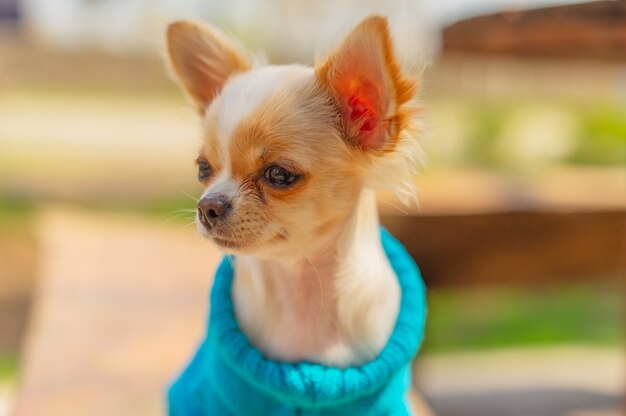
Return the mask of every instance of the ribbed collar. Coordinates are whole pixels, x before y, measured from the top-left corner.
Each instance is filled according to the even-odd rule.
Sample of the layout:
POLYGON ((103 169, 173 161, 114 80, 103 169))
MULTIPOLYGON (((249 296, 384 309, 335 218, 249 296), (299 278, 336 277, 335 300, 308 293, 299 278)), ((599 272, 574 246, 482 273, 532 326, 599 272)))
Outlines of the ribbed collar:
POLYGON ((400 371, 407 366, 422 342, 426 315, 425 289, 419 270, 403 246, 382 228, 381 235, 383 248, 398 279, 402 293, 399 315, 390 339, 376 359, 359 366, 342 369, 306 362, 290 363, 267 360, 258 349, 252 346, 236 321, 231 293, 234 274, 230 259, 225 258, 217 270, 211 296, 208 347, 215 350, 216 354, 233 373, 247 382, 251 391, 245 394, 255 394, 253 390, 291 406, 311 409, 345 404, 383 388, 400 371))

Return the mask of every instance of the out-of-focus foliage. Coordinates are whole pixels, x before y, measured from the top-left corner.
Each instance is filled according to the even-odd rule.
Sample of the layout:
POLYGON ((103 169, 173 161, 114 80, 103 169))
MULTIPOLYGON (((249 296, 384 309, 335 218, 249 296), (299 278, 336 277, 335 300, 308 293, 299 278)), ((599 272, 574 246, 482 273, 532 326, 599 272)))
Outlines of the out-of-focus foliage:
POLYGON ((616 282, 615 286, 608 285, 600 286, 584 285, 531 288, 498 288, 430 289, 429 294, 429 317, 424 349, 430 353, 449 350, 569 344, 596 345, 619 345, 624 340, 624 307, 621 287, 616 282))
POLYGON ((435 162, 447 165, 468 166, 506 170, 522 167, 532 168, 552 163, 564 163, 578 165, 614 166, 626 164, 626 105, 603 103, 597 105, 578 103, 537 103, 524 100, 514 101, 481 101, 468 99, 452 102, 445 101, 432 108, 429 123, 432 127, 434 139, 431 148, 435 156, 435 162))

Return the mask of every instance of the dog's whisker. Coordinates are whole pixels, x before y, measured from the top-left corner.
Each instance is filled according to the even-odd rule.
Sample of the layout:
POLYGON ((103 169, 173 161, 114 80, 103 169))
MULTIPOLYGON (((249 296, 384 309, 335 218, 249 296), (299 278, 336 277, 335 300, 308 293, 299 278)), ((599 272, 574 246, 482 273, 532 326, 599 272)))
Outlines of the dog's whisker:
POLYGON ((168 184, 184 196, 188 197, 189 198, 194 201, 194 203, 198 201, 198 199, 197 197, 192 195, 175 184, 173 183, 168 184))
POLYGON ((167 225, 175 221, 182 219, 184 219, 186 216, 191 214, 192 217, 195 221, 195 213, 196 211, 191 209, 187 210, 188 209, 184 209, 182 210, 177 210, 165 216, 163 220, 157 225, 162 226, 167 225))
POLYGON ((409 212, 406 210, 390 202, 383 199, 380 199, 382 202, 398 210, 404 214, 409 216, 409 212))
POLYGON ((194 220, 183 226, 178 229, 177 232, 180 232, 190 227, 190 226, 195 225, 195 218, 194 220))
POLYGON ((182 209, 180 210, 176 210, 169 213, 164 217, 167 219, 175 218, 191 214, 195 216, 197 210, 193 209, 182 209))

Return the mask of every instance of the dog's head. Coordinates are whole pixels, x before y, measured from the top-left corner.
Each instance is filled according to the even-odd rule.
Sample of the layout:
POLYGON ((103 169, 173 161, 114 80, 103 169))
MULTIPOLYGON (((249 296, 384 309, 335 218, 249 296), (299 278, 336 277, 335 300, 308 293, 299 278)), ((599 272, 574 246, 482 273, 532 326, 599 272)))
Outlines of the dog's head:
POLYGON ((301 66, 270 66, 254 68, 249 57, 240 47, 215 29, 194 23, 181 22, 170 25, 167 35, 169 56, 173 71, 203 117, 203 145, 197 159, 199 180, 206 188, 198 203, 197 220, 199 230, 226 251, 264 256, 302 254, 302 247, 308 247, 338 229, 353 211, 363 188, 390 188, 406 192, 412 183, 411 174, 416 164, 416 141, 407 132, 413 120, 416 84, 403 75, 394 57, 386 20, 375 15, 360 23, 324 62, 313 68, 301 66))

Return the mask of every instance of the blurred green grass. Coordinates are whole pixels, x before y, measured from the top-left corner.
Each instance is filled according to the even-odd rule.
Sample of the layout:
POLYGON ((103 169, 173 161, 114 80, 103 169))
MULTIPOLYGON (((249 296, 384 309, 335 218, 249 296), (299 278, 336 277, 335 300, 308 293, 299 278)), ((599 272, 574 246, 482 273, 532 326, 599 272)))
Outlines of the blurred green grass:
POLYGON ((16 354, 0 354, 0 381, 11 380, 14 378, 17 373, 18 369, 18 360, 16 354))
POLYGON ((0 232, 7 233, 11 232, 24 233, 30 227, 36 207, 36 204, 26 199, 0 195, 0 232))
POLYGON ((180 218, 184 212, 189 212, 189 217, 194 217, 196 201, 191 199, 191 196, 171 197, 125 201, 118 200, 96 201, 87 200, 79 201, 61 201, 47 200, 43 201, 33 198, 26 198, 0 194, 0 231, 13 231, 18 232, 30 229, 39 205, 57 202, 80 209, 96 213, 101 212, 115 214, 135 214, 145 216, 152 219, 159 220, 186 221, 186 218, 180 218))
POLYGON ((434 288, 428 291, 429 312, 424 350, 430 352, 511 347, 527 347, 572 344, 618 346, 624 344, 624 315, 623 288, 619 283, 607 284, 607 278, 597 285, 581 284, 563 285, 537 288, 529 287, 481 287, 450 289, 434 288))
POLYGON ((573 163, 590 164, 623 165, 626 161, 626 106, 622 107, 611 107, 587 109, 581 118, 583 127, 582 134, 590 140, 580 140, 580 145, 573 153, 569 155, 568 161, 573 163))

